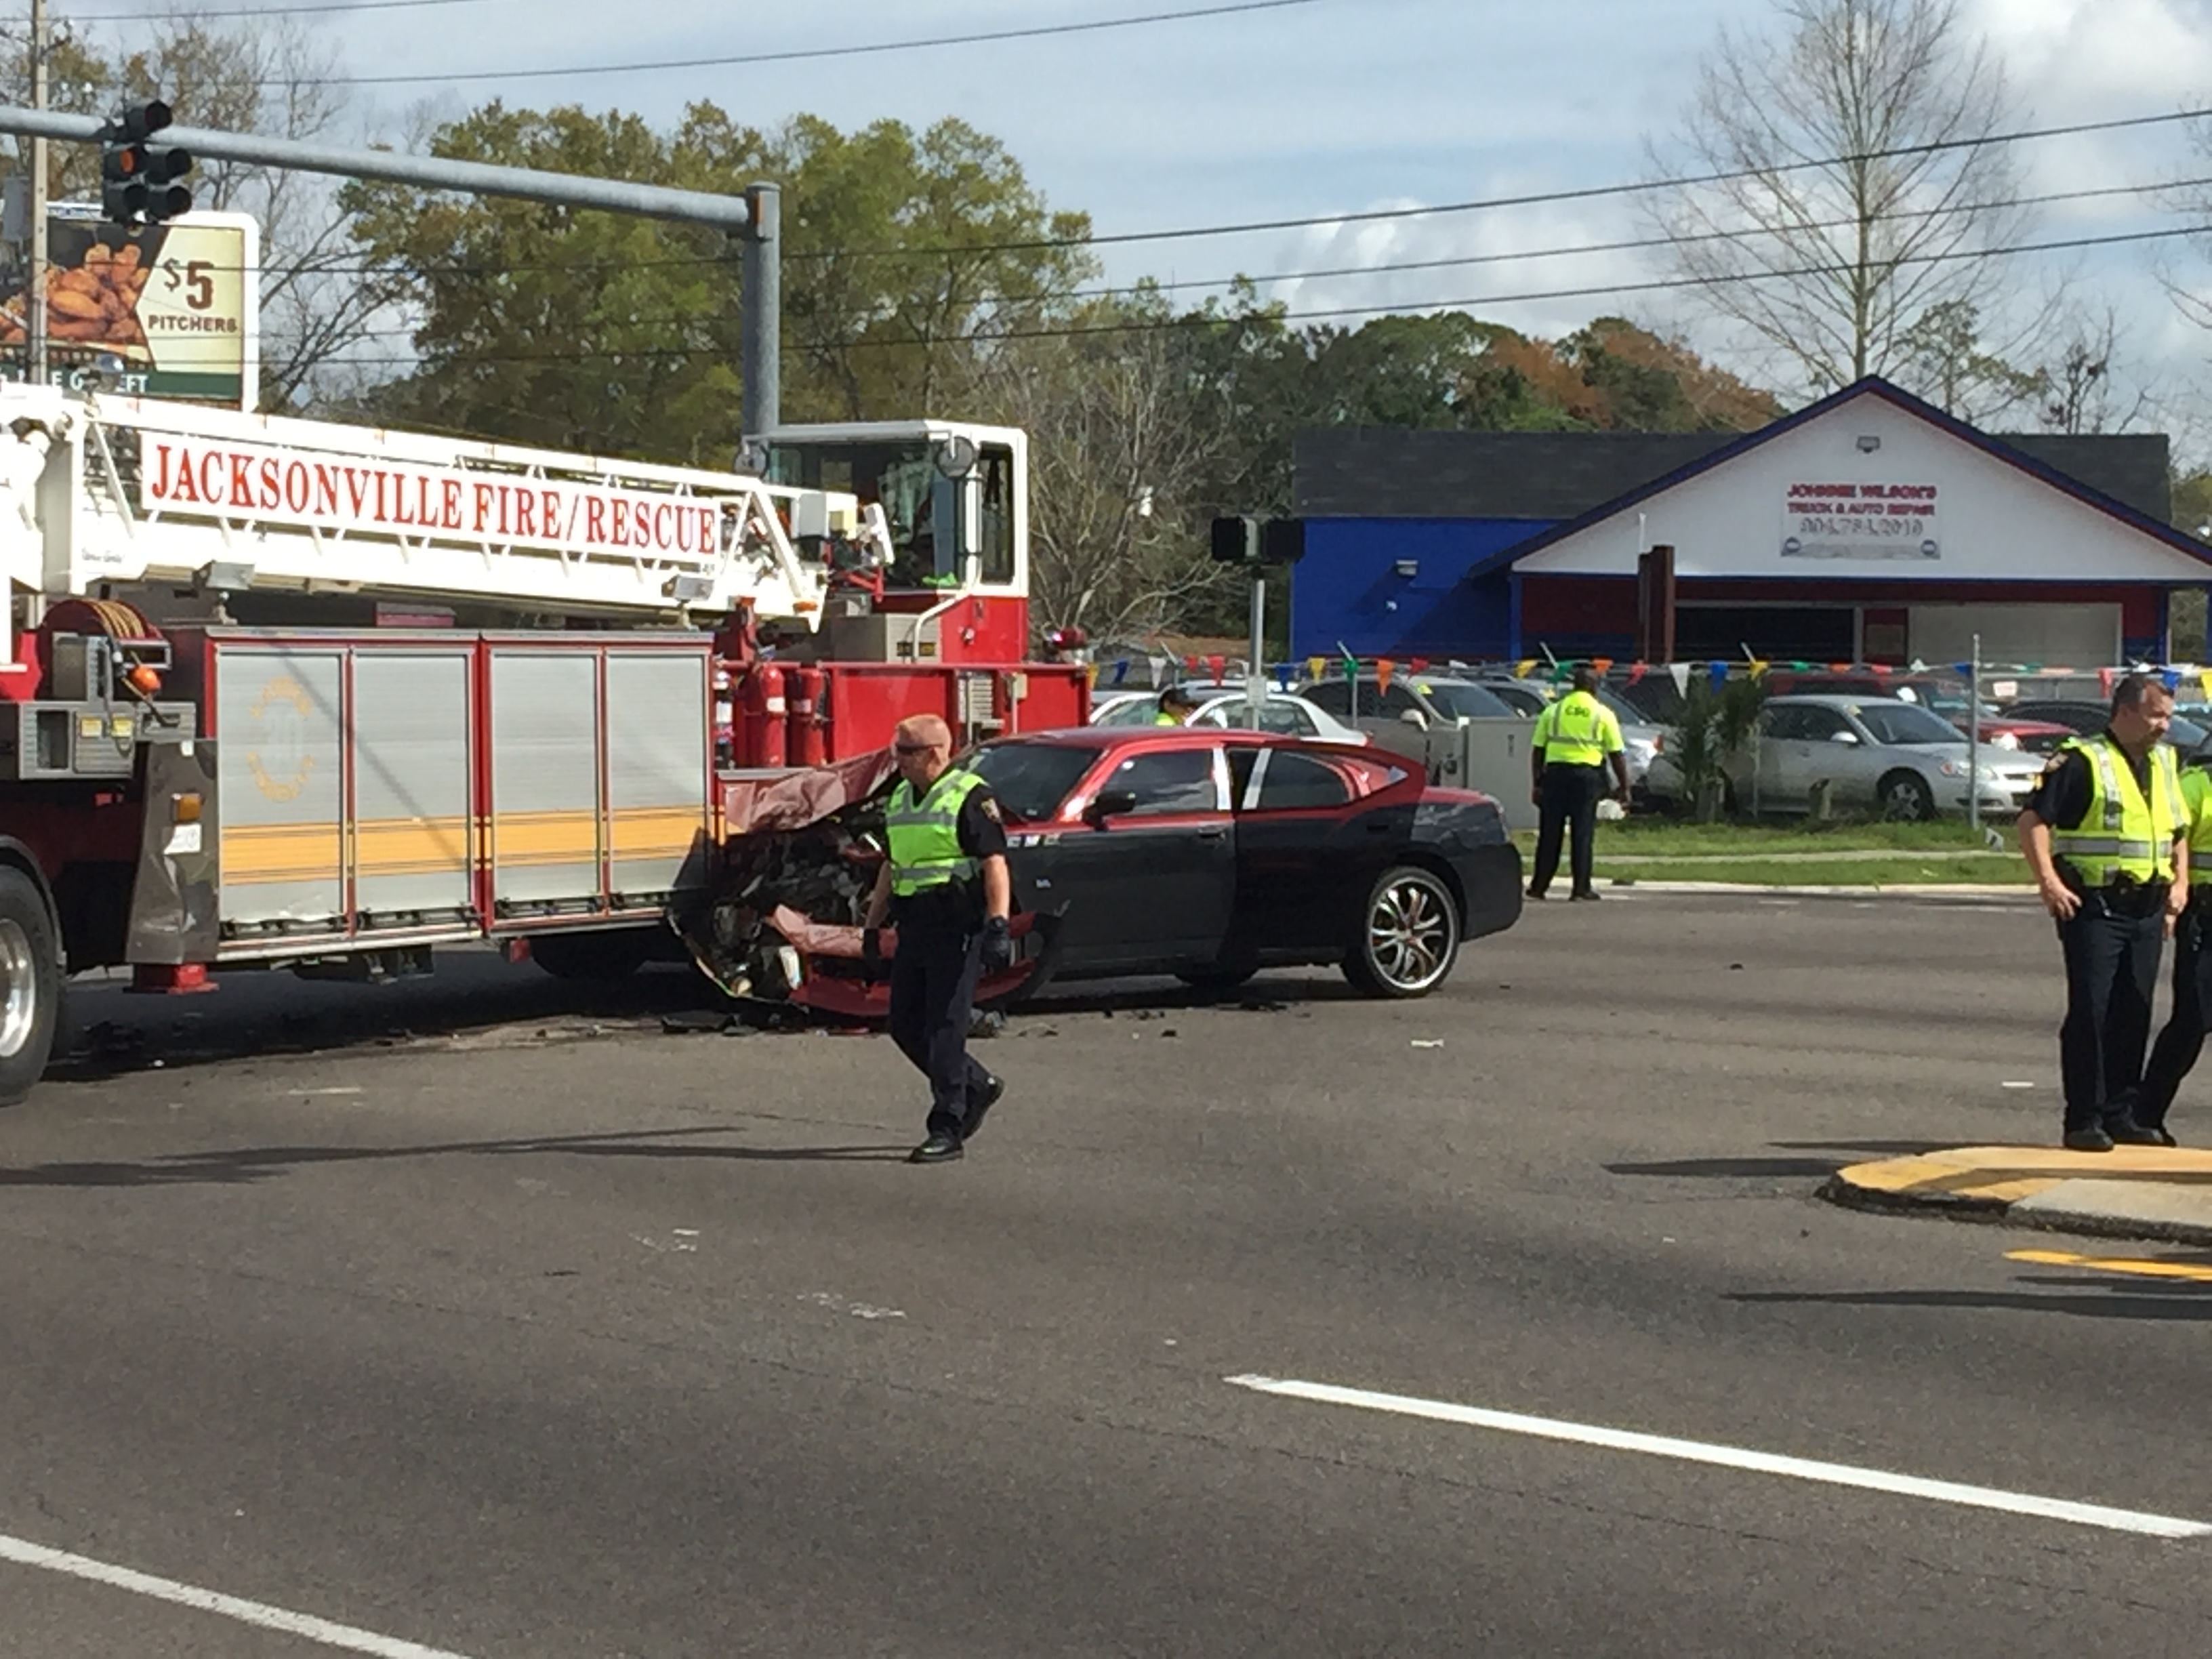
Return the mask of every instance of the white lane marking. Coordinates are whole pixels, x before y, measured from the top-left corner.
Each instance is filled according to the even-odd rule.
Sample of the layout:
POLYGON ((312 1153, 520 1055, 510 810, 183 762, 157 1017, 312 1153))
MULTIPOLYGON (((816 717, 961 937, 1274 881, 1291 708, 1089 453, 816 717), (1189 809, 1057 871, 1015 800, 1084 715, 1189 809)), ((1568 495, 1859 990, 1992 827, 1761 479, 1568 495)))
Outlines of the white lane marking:
POLYGON ((1314 1382, 1245 1375, 1224 1378, 1231 1385, 1277 1395, 1373 1410, 1519 1434, 2008 1512, 2120 1531, 2175 1539, 2212 1536, 2212 1523, 1660 1436, 1314 1382))
POLYGON ((0 1560, 70 1576, 310 1640, 327 1646, 385 1659, 466 1659, 461 1655, 186 1584, 0 1534, 0 1560))

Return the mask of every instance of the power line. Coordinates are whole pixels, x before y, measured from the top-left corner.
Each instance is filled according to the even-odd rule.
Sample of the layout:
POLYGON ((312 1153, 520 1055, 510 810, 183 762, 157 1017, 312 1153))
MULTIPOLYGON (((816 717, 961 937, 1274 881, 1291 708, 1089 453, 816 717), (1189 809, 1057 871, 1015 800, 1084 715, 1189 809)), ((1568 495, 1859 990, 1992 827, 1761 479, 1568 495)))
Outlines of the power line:
MULTIPOLYGON (((1403 314, 1695 289, 1706 289, 1838 273, 1845 268, 1831 264, 1742 273, 1721 278, 1664 278, 1480 295, 1446 300, 1304 309, 1263 313, 1266 321, 1289 323, 1357 316, 1403 314)), ((986 331, 935 340, 861 341, 850 343, 855 349, 901 349, 921 346, 1151 333, 1239 325, 1252 317, 1191 312, 1182 316, 1021 330, 986 331)), ((1897 260, 1892 268, 2142 243, 2203 234, 2200 227, 2178 227, 2153 230, 2048 240, 1981 250, 1956 250, 1897 260)), ((647 362, 696 356, 703 349, 690 347, 610 348, 536 353, 454 353, 452 362, 455 368, 501 363, 522 364, 609 360, 647 362)), ((340 365, 423 367, 424 359, 419 356, 338 358, 340 365)), ((715 319, 704 316, 681 320, 701 323, 715 319)), ((374 331, 377 336, 414 331, 374 331)))
POLYGON ((1233 0, 1230 3, 1121 17, 831 47, 819 47, 647 62, 445 73, 333 76, 328 83, 362 86, 461 83, 618 75, 752 65, 828 58, 846 58, 915 50, 1071 35, 1243 14, 1273 11, 1320 3, 1325 0, 1233 0))

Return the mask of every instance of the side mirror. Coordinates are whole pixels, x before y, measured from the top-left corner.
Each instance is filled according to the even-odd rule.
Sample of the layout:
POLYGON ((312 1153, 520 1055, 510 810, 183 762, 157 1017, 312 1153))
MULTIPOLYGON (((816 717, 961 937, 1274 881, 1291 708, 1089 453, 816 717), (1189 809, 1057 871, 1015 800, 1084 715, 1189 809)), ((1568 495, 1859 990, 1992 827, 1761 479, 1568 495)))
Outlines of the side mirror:
POLYGON ((1833 732, 1830 739, 1832 743, 1850 746, 1856 746, 1861 741, 1856 733, 1847 729, 1833 732))
POLYGON ((1109 789, 1100 793, 1084 811, 1085 822, 1099 827, 1109 818, 1133 812, 1138 804, 1134 792, 1126 789, 1109 789))
POLYGON ((1426 715, 1419 708, 1408 708, 1402 712, 1400 717, 1403 722, 1421 730, 1426 730, 1430 723, 1426 715))

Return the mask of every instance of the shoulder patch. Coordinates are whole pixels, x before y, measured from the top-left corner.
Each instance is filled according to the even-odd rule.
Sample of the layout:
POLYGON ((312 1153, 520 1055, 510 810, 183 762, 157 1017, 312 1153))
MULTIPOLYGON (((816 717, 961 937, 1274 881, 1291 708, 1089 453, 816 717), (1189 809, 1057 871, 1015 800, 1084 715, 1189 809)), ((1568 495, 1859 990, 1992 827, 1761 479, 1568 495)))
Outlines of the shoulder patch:
POLYGON ((2047 779, 2057 772, 2065 765, 2068 756, 2063 750, 2050 755, 2042 769, 2041 776, 2047 779))
POLYGON ((1003 823, 1001 810, 994 797, 988 793, 981 793, 978 800, 978 807, 981 813, 994 823, 1003 823))

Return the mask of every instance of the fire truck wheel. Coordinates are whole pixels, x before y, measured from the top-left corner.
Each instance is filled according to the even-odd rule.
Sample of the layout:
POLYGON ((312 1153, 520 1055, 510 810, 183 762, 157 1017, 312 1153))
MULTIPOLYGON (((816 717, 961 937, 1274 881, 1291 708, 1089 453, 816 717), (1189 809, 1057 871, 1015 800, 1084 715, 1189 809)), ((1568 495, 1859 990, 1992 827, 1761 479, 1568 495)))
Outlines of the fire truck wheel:
POLYGON ((541 935, 532 939, 531 958, 549 974, 564 980, 614 980, 628 977, 644 964, 653 938, 647 929, 541 935))
POLYGON ((54 923, 38 887, 19 870, 0 866, 0 1107, 22 1101, 45 1071, 56 1036, 63 987, 54 923))

